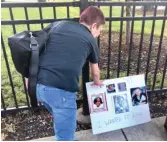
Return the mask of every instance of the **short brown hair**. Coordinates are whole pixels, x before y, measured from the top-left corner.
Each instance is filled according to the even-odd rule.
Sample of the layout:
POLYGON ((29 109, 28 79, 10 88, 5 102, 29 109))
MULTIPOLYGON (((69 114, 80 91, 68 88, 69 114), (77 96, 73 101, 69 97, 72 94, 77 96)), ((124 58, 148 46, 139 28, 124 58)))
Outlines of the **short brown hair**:
POLYGON ((100 8, 99 8, 95 6, 90 6, 81 13, 79 22, 82 23, 82 22, 90 26, 91 25, 94 23, 97 23, 98 27, 99 26, 103 24, 105 24, 105 18, 103 13, 100 8))

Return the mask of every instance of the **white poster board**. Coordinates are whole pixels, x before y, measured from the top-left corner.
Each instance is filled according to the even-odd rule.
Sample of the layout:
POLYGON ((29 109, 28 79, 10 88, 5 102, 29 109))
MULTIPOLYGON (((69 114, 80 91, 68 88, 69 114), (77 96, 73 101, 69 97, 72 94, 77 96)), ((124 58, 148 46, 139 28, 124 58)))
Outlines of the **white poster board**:
POLYGON ((91 120, 93 134, 97 134, 106 132, 119 129, 136 125, 144 123, 151 121, 147 94, 145 82, 144 75, 134 75, 136 76, 122 77, 123 78, 109 79, 104 81, 104 85, 100 88, 101 87, 93 87, 91 82, 86 83, 87 92, 88 98, 89 108, 91 120))

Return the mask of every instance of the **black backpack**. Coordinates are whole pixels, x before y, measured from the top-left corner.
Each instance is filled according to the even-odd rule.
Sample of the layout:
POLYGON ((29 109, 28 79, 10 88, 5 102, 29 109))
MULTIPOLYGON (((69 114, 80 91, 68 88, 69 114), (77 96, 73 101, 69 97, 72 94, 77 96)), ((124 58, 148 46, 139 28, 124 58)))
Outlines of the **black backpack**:
POLYGON ((8 44, 10 48, 13 62, 17 71, 24 77, 28 78, 28 92, 30 99, 32 108, 37 106, 36 91, 37 78, 39 61, 39 56, 42 51, 46 48, 46 43, 49 37, 49 33, 51 29, 51 27, 55 24, 53 23, 51 24, 50 24, 45 28, 39 31, 24 31, 13 36, 8 38, 8 44))

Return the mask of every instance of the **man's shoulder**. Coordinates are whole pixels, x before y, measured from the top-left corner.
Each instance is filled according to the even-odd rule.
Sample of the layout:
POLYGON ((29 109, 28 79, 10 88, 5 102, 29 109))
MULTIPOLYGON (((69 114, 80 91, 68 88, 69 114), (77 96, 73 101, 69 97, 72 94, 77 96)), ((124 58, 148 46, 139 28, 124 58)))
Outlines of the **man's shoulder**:
POLYGON ((57 21, 52 23, 53 26, 60 25, 76 25, 74 26, 79 25, 79 23, 71 20, 60 20, 62 21, 57 21))

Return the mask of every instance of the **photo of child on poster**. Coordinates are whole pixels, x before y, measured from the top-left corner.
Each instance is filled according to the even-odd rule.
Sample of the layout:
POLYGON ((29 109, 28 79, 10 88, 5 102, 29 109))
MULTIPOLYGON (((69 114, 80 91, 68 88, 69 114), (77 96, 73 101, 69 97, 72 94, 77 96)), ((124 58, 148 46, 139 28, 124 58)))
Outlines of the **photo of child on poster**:
POLYGON ((91 112, 96 112, 107 111, 107 103, 105 98, 105 96, 106 98, 105 93, 101 93, 99 94, 95 94, 91 95, 89 102, 90 108, 90 112, 93 113, 91 112))
POLYGON ((93 108, 94 109, 104 108, 103 107, 103 102, 101 97, 100 96, 96 96, 98 97, 95 97, 93 103, 94 103, 93 108))
POLYGON ((125 82, 121 82, 123 83, 118 83, 118 90, 119 92, 126 91, 127 91, 126 84, 125 82))
POLYGON ((116 92, 115 88, 115 84, 110 84, 106 86, 107 88, 107 93, 115 93, 116 92))
POLYGON ((114 99, 115 113, 118 114, 122 113, 129 112, 129 107, 127 98, 127 94, 122 94, 124 95, 116 95, 113 97, 114 99))
POLYGON ((147 100, 146 89, 145 87, 138 87, 136 88, 132 88, 131 90, 132 104, 133 106, 144 105, 142 104, 147 104, 148 98, 147 100))

